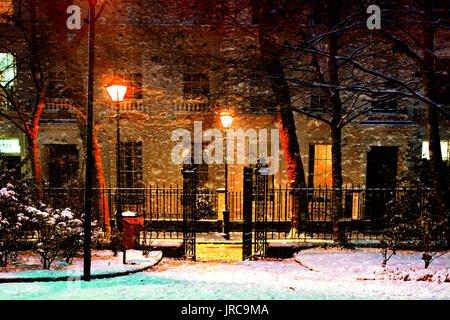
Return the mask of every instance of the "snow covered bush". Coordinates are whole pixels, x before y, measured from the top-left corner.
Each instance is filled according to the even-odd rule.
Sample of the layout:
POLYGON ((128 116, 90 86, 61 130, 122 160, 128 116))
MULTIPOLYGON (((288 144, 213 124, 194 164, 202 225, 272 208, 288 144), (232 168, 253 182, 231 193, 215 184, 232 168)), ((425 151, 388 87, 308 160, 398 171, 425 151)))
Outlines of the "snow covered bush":
MULTIPOLYGON (((68 207, 60 213, 61 219, 59 224, 62 229, 61 246, 61 252, 65 259, 66 263, 72 263, 74 257, 83 249, 84 237, 84 215, 82 215, 78 218, 68 207)), ((91 222, 91 241, 95 242, 101 235, 101 229, 97 228, 96 221, 91 222)))
POLYGON ((0 188, 0 266, 6 266, 9 258, 15 257, 19 248, 19 242, 25 238, 30 232, 28 226, 30 218, 25 205, 22 203, 25 202, 17 192, 15 188, 11 183, 7 183, 5 187, 0 188))
POLYGON ((51 264, 55 259, 59 252, 61 247, 62 233, 62 228, 60 224, 60 216, 58 211, 51 208, 43 207, 39 209, 30 206, 26 209, 32 214, 32 221, 36 234, 37 240, 35 249, 40 255, 42 266, 45 269, 49 269, 51 264))
POLYGON ((26 241, 28 237, 32 235, 32 231, 30 225, 30 215, 26 208, 27 206, 32 205, 37 197, 37 190, 34 186, 33 179, 29 176, 21 173, 21 164, 19 163, 16 168, 10 169, 0 154, 0 266, 6 266, 9 259, 15 257, 21 245, 21 242, 26 241))
MULTIPOLYGON (((385 266, 389 256, 385 252, 390 249, 395 255, 395 249, 401 244, 408 247, 412 247, 416 251, 421 252, 424 263, 426 269, 435 258, 445 253, 448 249, 448 245, 445 234, 447 230, 449 221, 449 214, 442 214, 437 208, 434 192, 430 187, 430 183, 427 179, 427 163, 420 159, 412 157, 408 159, 409 161, 409 167, 398 181, 398 186, 403 188, 388 204, 383 231, 384 240, 383 257, 383 262, 385 266)), ((412 150, 409 154, 416 154, 412 150)))
MULTIPOLYGON (((78 217, 68 208, 61 210, 43 206, 39 209, 30 206, 27 209, 32 215, 31 221, 36 233, 37 241, 35 249, 40 256, 43 269, 49 269, 51 265, 60 253, 69 264, 83 246, 83 217, 78 217)), ((98 235, 95 222, 91 224, 93 228, 92 237, 95 239, 98 235)))
POLYGON ((7 265, 8 258, 13 256, 16 251, 17 238, 18 234, 18 229, 20 229, 21 225, 17 218, 20 212, 20 205, 15 195, 16 194, 12 185, 8 184, 7 186, 0 189, 0 266, 3 267, 7 265))
POLYGON ((432 192, 423 190, 409 190, 406 195, 392 201, 395 205, 396 211, 392 218, 389 221, 390 226, 385 230, 384 235, 386 245, 395 255, 395 250, 400 243, 417 251, 422 253, 422 258, 424 261, 424 266, 426 269, 435 258, 447 252, 447 245, 445 236, 445 232, 448 222, 448 218, 444 218, 434 215, 435 209, 432 192))
MULTIPOLYGON (((34 248, 40 255, 43 268, 47 270, 58 255, 62 255, 69 264, 75 256, 83 247, 83 215, 70 209, 58 210, 46 205, 39 200, 37 189, 33 182, 32 178, 25 175, 16 174, 16 170, 20 171, 20 164, 17 169, 9 170, 0 157, 0 266, 6 266, 9 257, 14 257, 19 249, 20 243, 31 239, 35 240, 34 248)), ((93 221, 92 226, 92 238, 94 242, 100 235, 100 230, 93 221)), ((76 208, 77 212, 81 212, 80 208, 76 208)))

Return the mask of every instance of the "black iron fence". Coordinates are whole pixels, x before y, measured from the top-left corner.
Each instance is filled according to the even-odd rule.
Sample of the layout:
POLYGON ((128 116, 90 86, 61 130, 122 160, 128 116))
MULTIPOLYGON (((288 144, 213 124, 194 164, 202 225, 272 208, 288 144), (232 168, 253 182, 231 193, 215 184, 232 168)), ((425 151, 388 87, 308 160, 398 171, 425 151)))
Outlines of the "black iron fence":
MULTIPOLYGON (((332 219, 333 209, 338 202, 342 207, 342 215, 337 219, 346 226, 348 236, 352 238, 371 239, 380 238, 381 224, 389 213, 388 204, 391 200, 401 198, 411 191, 404 189, 383 189, 351 188, 345 189, 309 188, 296 189, 285 187, 270 188, 265 196, 268 235, 268 239, 284 239, 288 238, 301 239, 332 239, 332 219), (294 219, 293 212, 299 208, 294 208, 295 198, 303 199, 304 219, 297 233, 292 232, 294 219), (336 194, 340 200, 336 202, 336 194)), ((181 186, 156 186, 145 188, 127 188, 119 189, 113 188, 97 189, 96 193, 102 202, 101 216, 109 216, 111 224, 115 224, 116 202, 118 196, 123 211, 130 211, 138 213, 144 217, 146 231, 150 238, 176 238, 181 239, 183 235, 183 219, 182 200, 183 190, 181 186)), ((221 212, 223 208, 223 199, 220 193, 215 191, 204 191, 198 193, 197 197, 205 204, 197 215, 198 225, 204 232, 218 232, 218 222, 221 218, 221 212)), ((69 207, 83 210, 83 189, 52 189, 44 189, 45 201, 57 207, 69 207)), ((240 231, 242 227, 243 215, 243 192, 228 192, 228 205, 230 213, 231 231, 240 231)), ((420 193, 421 197, 417 202, 423 202, 427 195, 425 191, 420 193)))

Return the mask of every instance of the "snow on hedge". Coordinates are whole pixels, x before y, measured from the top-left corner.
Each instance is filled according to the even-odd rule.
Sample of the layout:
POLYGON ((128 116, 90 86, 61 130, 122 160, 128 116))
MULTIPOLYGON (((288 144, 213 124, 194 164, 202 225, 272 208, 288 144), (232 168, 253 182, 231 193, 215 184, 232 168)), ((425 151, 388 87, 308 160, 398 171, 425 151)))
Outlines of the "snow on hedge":
POLYGON ((448 253, 438 258, 425 270, 421 253, 406 251, 400 251, 389 260, 388 264, 385 268, 381 266, 382 260, 381 250, 377 249, 357 249, 353 250, 331 249, 311 249, 297 253, 295 257, 304 266, 328 276, 342 277, 346 278, 374 280, 404 280, 435 281, 439 283, 450 282, 450 254, 448 253))

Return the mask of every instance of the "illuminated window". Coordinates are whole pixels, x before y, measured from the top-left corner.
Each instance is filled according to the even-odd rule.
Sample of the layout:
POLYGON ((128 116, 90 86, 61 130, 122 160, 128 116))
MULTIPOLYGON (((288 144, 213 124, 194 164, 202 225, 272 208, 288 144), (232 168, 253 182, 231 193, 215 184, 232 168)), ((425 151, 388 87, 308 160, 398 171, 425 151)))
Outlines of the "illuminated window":
POLYGON ((7 22, 7 17, 11 16, 13 12, 13 7, 12 0, 0 0, 0 23, 3 23, 7 22))
MULTIPOLYGON (((450 159, 450 141, 441 141, 440 143, 441 147, 442 159, 444 161, 449 161, 450 159)), ((429 154, 429 142, 427 141, 423 141, 422 148, 422 158, 425 159, 430 159, 429 154)))
POLYGON ((2 86, 6 86, 7 89, 11 89, 13 87, 16 74, 15 63, 14 59, 15 60, 13 55, 9 53, 0 53, 0 83, 2 86))
POLYGON ((309 174, 309 185, 315 188, 321 187, 322 188, 328 187, 332 187, 332 164, 331 145, 310 145, 310 151, 309 174))

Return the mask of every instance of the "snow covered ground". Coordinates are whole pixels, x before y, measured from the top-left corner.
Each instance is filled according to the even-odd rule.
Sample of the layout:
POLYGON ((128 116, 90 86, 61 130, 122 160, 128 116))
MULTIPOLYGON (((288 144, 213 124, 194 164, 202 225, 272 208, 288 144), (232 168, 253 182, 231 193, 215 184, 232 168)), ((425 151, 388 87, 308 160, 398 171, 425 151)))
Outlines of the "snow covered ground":
MULTIPOLYGON (((83 272, 83 258, 74 259, 73 264, 68 264, 62 261, 55 261, 51 266, 51 270, 42 270, 40 264, 38 255, 29 255, 25 256, 21 255, 13 264, 11 268, 6 272, 0 272, 0 278, 26 278, 49 277, 71 277, 75 279, 82 276, 83 272)), ((142 251, 134 250, 127 250, 126 258, 127 264, 123 264, 123 259, 122 252, 119 252, 117 257, 114 257, 112 252, 108 250, 98 251, 92 253, 91 274, 96 275, 123 272, 136 270, 155 263, 160 259, 162 253, 159 251, 152 251, 146 257, 142 255, 142 251)))
POLYGON ((381 267, 382 257, 379 249, 359 249, 353 250, 331 249, 321 249, 317 248, 303 251, 295 255, 296 260, 306 267, 319 272, 325 276, 329 276, 333 277, 337 276, 352 279, 383 280, 423 281, 436 282, 440 283, 445 282, 450 283, 450 252, 444 255, 436 258, 426 270, 423 263, 422 254, 416 252, 406 251, 399 251, 388 260, 386 268, 381 267))
MULTIPOLYGON (((88 283, 79 281, 40 283, 0 284, 0 299, 182 299, 225 299, 230 300, 269 299, 283 300, 296 299, 450 299, 450 283, 435 281, 373 280, 357 280, 365 276, 375 277, 374 272, 380 271, 381 256, 378 250, 362 249, 357 251, 347 252, 309 250, 299 253, 296 257, 305 265, 317 271, 312 271, 302 266, 293 259, 237 262, 195 262, 165 258, 161 263, 148 271, 127 276, 92 281, 88 283)), ((396 266, 421 268, 420 256, 409 253, 404 253, 394 257, 387 265, 396 266)), ((450 270, 450 261, 448 255, 437 259, 431 267, 442 275, 450 270)))

